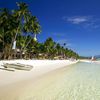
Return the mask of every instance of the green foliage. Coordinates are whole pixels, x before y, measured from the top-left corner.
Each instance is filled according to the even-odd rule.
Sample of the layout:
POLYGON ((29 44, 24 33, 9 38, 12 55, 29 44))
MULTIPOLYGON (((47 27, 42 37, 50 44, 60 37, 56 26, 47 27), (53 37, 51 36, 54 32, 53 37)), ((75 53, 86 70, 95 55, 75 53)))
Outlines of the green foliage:
POLYGON ((12 48, 14 40, 15 41, 17 41, 17 45, 16 49, 20 49, 22 53, 25 49, 26 49, 28 45, 31 41, 32 37, 28 35, 30 35, 30 33, 33 34, 37 34, 41 32, 41 28, 38 20, 37 17, 36 17, 32 15, 31 14, 28 8, 28 5, 26 3, 20 2, 21 3, 17 3, 17 7, 19 8, 12 10, 12 11, 5 8, 1 9, 0 10, 0 51, 4 52, 3 53, 3 57, 2 57, 3 59, 5 55, 6 57, 6 50, 8 47, 9 55, 5 58, 10 58, 8 57, 12 55, 12 50, 13 52, 12 48), (23 35, 23 33, 26 33, 26 36, 23 35))
POLYGON ((33 35, 35 36, 41 32, 41 27, 39 21, 37 17, 32 15, 30 12, 26 3, 20 2, 21 3, 17 3, 17 9, 11 10, 5 8, 1 9, 0 10, 0 51, 2 54, 2 59, 13 59, 14 57, 21 58, 39 58, 55 59, 55 57, 61 58, 65 59, 73 57, 74 58, 78 58, 78 54, 77 54, 73 51, 67 48, 65 48, 66 43, 62 44, 64 45, 62 46, 54 41, 52 38, 48 38, 44 43, 40 43, 34 39, 31 35, 33 35), (16 41, 16 49, 12 50, 13 42, 16 41), (18 52, 20 53, 20 57, 15 55, 18 55, 18 52), (19 50, 17 53, 18 48, 19 50))
POLYGON ((31 54, 34 53, 33 54, 37 55, 33 57, 39 58, 39 54, 40 55, 40 59, 42 55, 42 58, 51 59, 55 59, 55 57, 59 57, 56 59, 66 59, 71 58, 78 59, 79 55, 78 57, 78 54, 71 50, 72 49, 65 48, 59 44, 55 42, 52 38, 47 38, 49 39, 45 39, 47 40, 43 43, 38 43, 40 42, 33 43, 33 47, 35 47, 30 50, 32 51, 32 49, 34 49, 33 52, 31 52, 31 54))

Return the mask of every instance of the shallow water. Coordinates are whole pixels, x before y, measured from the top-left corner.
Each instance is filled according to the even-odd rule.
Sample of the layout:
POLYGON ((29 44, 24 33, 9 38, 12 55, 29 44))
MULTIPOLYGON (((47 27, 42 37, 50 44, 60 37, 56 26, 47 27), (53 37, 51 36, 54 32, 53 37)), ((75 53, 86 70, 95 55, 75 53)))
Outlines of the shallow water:
POLYGON ((36 91, 31 94, 34 94, 25 100, 29 100, 60 100, 100 100, 100 66, 99 64, 87 63, 81 63, 81 62, 74 65, 72 65, 67 68, 67 67, 57 71, 58 72, 52 73, 51 77, 50 75, 44 76, 46 77, 38 81, 40 84, 41 85, 37 84, 37 88, 35 88, 36 91))

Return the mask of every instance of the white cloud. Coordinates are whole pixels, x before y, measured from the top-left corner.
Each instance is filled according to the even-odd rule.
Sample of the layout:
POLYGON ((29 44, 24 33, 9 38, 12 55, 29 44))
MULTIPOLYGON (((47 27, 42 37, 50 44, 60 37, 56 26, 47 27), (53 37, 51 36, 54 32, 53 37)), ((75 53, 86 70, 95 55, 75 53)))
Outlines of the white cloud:
POLYGON ((100 19, 93 16, 76 16, 68 17, 64 16, 63 19, 64 21, 68 23, 68 22, 75 25, 81 25, 86 28, 95 28, 93 29, 99 28, 100 24, 100 19))
POLYGON ((72 22, 74 24, 78 24, 89 21, 85 18, 81 17, 76 17, 78 18, 68 18, 68 21, 72 22))
POLYGON ((79 24, 87 22, 90 20, 90 16, 76 16, 72 17, 63 17, 64 20, 68 22, 71 22, 73 24, 79 24))

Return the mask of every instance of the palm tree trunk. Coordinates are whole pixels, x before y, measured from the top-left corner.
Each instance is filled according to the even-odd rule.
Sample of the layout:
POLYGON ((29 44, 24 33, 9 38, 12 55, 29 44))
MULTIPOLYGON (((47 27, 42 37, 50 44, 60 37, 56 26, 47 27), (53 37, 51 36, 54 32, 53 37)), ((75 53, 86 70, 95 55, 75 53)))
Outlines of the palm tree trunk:
POLYGON ((31 42, 32 38, 28 41, 28 42, 24 48, 21 49, 24 51, 26 49, 30 42, 31 42))

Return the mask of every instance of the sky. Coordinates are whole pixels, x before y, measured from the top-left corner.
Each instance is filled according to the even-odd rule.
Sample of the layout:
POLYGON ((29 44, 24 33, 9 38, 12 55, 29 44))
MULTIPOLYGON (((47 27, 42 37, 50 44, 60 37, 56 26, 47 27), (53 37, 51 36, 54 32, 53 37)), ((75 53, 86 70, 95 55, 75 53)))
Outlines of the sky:
MULTIPOLYGON (((38 18, 41 26, 42 32, 37 37, 39 42, 44 42, 48 37, 52 37, 54 40, 62 45, 64 43, 68 44, 65 46, 75 51, 80 55, 83 56, 87 56, 100 55, 100 0, 22 0, 24 2, 25 2, 29 5, 29 9, 32 13, 32 14, 38 18)), ((16 2, 17 2, 21 1, 21 0, 0 0, 0 8, 4 8, 5 7, 11 9, 15 9, 16 7, 16 2)))

